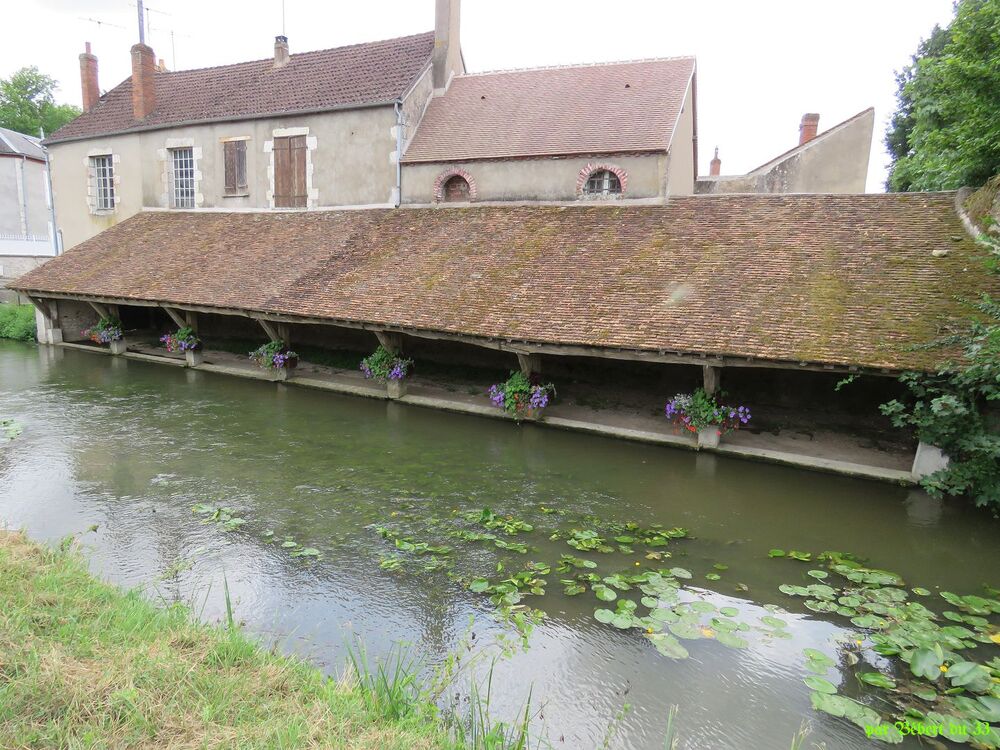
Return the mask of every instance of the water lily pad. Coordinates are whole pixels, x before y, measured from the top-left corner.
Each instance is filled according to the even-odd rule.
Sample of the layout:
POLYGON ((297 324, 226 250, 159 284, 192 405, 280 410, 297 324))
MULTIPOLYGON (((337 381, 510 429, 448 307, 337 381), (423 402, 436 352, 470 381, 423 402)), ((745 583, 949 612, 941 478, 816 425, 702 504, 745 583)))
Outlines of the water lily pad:
POLYGON ((680 621, 669 623, 668 626, 671 632, 678 637, 683 639, 694 640, 700 639, 702 635, 701 631, 698 625, 689 621, 680 621))
POLYGON ((668 633, 654 633, 646 635, 660 653, 670 658, 677 659, 684 659, 689 657, 689 653, 685 647, 672 635, 668 633))
POLYGON ((610 624, 617 614, 613 611, 608 609, 597 609, 594 614, 595 618, 600 622, 606 624, 610 624))
POLYGON ((774 548, 768 551, 769 557, 774 558, 778 558, 785 557, 787 553, 783 550, 778 548, 774 548))
POLYGON ((814 675, 810 675, 802 679, 804 683, 813 690, 826 694, 835 694, 837 691, 837 687, 829 681, 821 677, 814 675))
POLYGON ((281 545, 282 548, 291 549, 299 546, 298 543, 292 540, 285 540, 281 545))
POLYGON ((739 614, 739 610, 734 607, 726 606, 719 609, 719 613, 727 617, 734 617, 739 614))
POLYGON ((821 570, 811 570, 806 572, 808 576, 818 579, 825 579, 829 577, 829 573, 825 571, 821 570))
POLYGON ((740 649, 748 647, 748 642, 734 633, 723 630, 718 630, 715 635, 716 640, 728 647, 740 649))
POLYGON ((482 578, 477 578, 470 583, 469 590, 475 593, 484 593, 490 589, 491 585, 488 579, 482 578))
POLYGON ((762 623, 769 626, 769 627, 781 629, 787 627, 786 621, 770 615, 765 615, 760 618, 762 623))
POLYGON ((857 675, 858 679, 867 684, 877 687, 888 689, 892 689, 896 687, 896 682, 892 679, 880 672, 865 672, 857 675))
POLYGON ((720 575, 716 573, 708 573, 704 575, 706 580, 717 581, 721 579, 720 575))
POLYGON ((916 595, 921 596, 928 596, 932 593, 928 589, 921 587, 914 587, 910 590, 916 595))
POLYGON ((670 569, 670 574, 677 578, 684 579, 688 579, 692 578, 692 574, 687 570, 679 567, 675 567, 670 569))
POLYGON ((597 598, 603 601, 612 601, 616 599, 617 595, 614 590, 603 584, 596 584, 591 588, 597 598))
POLYGON ((940 675, 940 669, 944 661, 944 655, 940 646, 936 644, 934 647, 925 647, 916 649, 912 654, 910 658, 910 667, 912 672, 919 677, 924 677, 929 680, 936 680, 940 675))

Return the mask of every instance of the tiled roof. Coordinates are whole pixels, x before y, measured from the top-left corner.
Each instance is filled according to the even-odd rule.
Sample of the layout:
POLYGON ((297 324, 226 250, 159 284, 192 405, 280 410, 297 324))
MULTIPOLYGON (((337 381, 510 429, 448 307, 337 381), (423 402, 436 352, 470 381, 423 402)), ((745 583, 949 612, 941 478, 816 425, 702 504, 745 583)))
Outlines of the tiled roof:
POLYGON ((505 71, 454 77, 445 95, 433 98, 404 156, 404 162, 450 161, 556 155, 656 151, 666 151, 670 145, 674 128, 695 69, 694 57, 590 65, 505 71))
POLYGON ((44 160, 46 155, 40 145, 39 139, 7 128, 0 128, 0 155, 26 156, 31 159, 44 160))
POLYGON ((188 122, 251 118, 259 116, 331 109, 392 101, 403 95, 430 61, 434 43, 433 31, 411 36, 332 49, 293 54, 285 66, 275 69, 272 58, 204 69, 155 73, 156 109, 141 122, 133 117, 131 77, 109 91, 92 110, 83 114, 54 133, 48 140, 55 141, 91 137, 136 129, 163 127, 188 122))
POLYGON ((22 290, 215 306, 548 344, 580 345, 898 369, 936 366, 941 353, 907 348, 941 334, 965 310, 961 301, 997 284, 979 261, 980 249, 966 234, 950 193, 851 195, 736 195, 679 197, 662 206, 483 206, 285 213, 145 212, 117 225, 21 277, 13 286, 22 290))

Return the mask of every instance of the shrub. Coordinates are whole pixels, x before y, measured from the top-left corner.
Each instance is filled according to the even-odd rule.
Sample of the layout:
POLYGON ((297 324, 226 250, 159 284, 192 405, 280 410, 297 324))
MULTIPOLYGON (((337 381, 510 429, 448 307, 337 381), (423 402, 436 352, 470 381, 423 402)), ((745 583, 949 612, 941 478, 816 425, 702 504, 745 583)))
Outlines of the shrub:
POLYGON ((402 380, 406 378, 413 363, 411 359, 405 359, 391 352, 380 345, 373 353, 361 361, 360 368, 366 378, 373 378, 381 381, 394 380, 402 380))
POLYGON ((282 341, 272 341, 249 353, 249 358, 262 369, 278 369, 294 367, 297 363, 298 355, 287 347, 282 341))
POLYGON ((676 426, 694 433, 706 427, 717 426, 721 434, 730 432, 749 422, 751 418, 750 409, 744 406, 731 406, 720 404, 714 396, 708 394, 701 388, 690 394, 677 394, 666 404, 665 414, 676 426))
POLYGON ((88 329, 84 329, 81 333, 95 343, 104 344, 119 340, 123 338, 123 331, 121 322, 117 318, 109 316, 110 317, 102 317, 97 324, 88 329))
POLYGON ((555 387, 551 384, 542 384, 534 382, 521 371, 512 371, 509 378, 505 382, 492 385, 488 392, 489 397, 493 404, 518 418, 524 416, 529 410, 538 411, 547 407, 551 399, 555 394, 555 387))
POLYGON ((0 304, 0 338, 12 339, 22 341, 33 341, 36 337, 36 330, 34 310, 33 305, 0 304))

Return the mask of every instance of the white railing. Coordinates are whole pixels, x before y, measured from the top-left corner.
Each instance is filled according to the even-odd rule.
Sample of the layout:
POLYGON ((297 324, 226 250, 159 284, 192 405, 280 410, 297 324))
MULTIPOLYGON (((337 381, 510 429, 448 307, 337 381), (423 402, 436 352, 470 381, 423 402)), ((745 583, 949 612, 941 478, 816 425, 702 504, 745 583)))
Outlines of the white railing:
POLYGON ((52 256, 56 255, 51 238, 38 236, 0 233, 0 256, 52 256))

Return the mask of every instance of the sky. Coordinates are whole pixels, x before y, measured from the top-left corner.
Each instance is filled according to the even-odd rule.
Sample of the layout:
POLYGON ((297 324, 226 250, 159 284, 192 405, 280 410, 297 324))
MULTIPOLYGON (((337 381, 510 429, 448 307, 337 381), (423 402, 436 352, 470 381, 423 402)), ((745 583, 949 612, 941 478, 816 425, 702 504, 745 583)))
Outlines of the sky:
MULTIPOLYGON (((796 145, 801 114, 818 111, 821 131, 872 105, 876 120, 867 190, 882 191, 888 159, 881 140, 895 104, 895 71, 904 66, 935 24, 946 25, 953 15, 952 0, 842 0, 826 3, 784 0, 524 0, 465 0, 462 7, 461 42, 468 72, 502 69, 688 55, 697 56, 699 172, 706 175, 714 147, 719 146, 723 174, 742 174, 796 145)), ((272 56, 273 38, 284 30, 293 53, 433 30, 434 0, 326 0, 147 0, 148 42, 171 69, 190 69, 272 56)), ((101 90, 108 90, 130 75, 129 47, 139 38, 136 0, 20 0, 5 13, 11 30, 0 48, 0 78, 23 66, 34 65, 60 82, 57 101, 81 104, 78 55, 89 40, 98 59, 101 90)))

